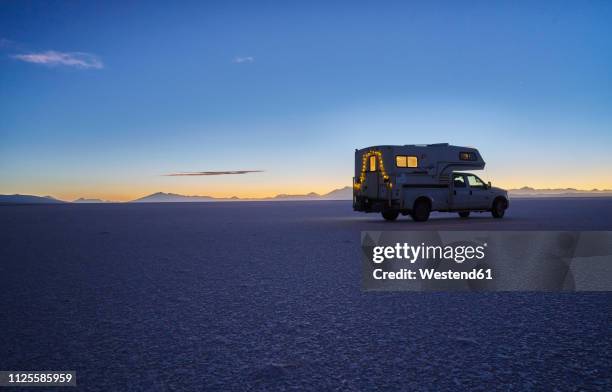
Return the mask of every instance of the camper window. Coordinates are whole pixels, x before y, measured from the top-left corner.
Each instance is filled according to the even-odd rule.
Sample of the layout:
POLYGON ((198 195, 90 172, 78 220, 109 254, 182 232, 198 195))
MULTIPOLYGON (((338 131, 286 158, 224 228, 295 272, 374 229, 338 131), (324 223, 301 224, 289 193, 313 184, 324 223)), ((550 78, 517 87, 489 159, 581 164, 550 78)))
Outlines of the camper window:
POLYGON ((399 168, 403 168, 407 167, 410 168, 414 168, 418 167, 418 160, 416 156, 397 155, 396 158, 396 166, 399 168))
POLYGON ((470 161, 476 161, 477 159, 477 157, 475 153, 473 152, 460 152, 459 158, 461 159, 459 160, 470 161))
POLYGON ((369 171, 371 172, 375 172, 376 170, 376 157, 372 155, 372 156, 369 157, 369 171))

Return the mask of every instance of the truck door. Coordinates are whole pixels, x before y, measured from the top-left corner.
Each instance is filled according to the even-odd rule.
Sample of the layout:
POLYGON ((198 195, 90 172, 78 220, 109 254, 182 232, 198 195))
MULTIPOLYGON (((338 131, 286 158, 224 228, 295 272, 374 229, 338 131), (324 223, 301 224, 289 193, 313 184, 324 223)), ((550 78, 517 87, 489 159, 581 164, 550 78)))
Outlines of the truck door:
POLYGON ((373 155, 370 155, 366 163, 365 184, 365 196, 371 199, 378 199, 379 193, 379 174, 377 157, 373 155))
POLYGON ((453 177, 453 192, 451 196, 452 197, 451 208, 455 210, 469 209, 470 202, 470 198, 469 189, 467 185, 467 180, 463 174, 454 173, 452 179, 453 177))
POLYGON ((466 175, 470 191, 469 207, 472 209, 486 209, 490 208, 492 201, 490 195, 490 193, 485 184, 480 178, 471 174, 466 175))

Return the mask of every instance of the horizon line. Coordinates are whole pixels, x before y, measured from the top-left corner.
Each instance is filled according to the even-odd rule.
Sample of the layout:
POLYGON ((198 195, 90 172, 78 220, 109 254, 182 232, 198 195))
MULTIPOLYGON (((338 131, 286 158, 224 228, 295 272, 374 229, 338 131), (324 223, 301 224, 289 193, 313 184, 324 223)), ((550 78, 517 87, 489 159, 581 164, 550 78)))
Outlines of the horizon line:
MULTIPOLYGON (((90 197, 66 198, 71 200, 65 200, 49 195, 19 193, 7 194, 0 194, 0 196, 31 196, 51 199, 63 202, 70 203, 80 200, 99 200, 103 202, 122 203, 132 202, 159 194, 177 196, 189 198, 207 198, 220 201, 229 200, 239 200, 250 201, 288 198, 311 197, 319 197, 324 196, 335 191, 340 191, 349 188, 353 189, 351 185, 345 185, 347 186, 334 188, 327 192, 321 193, 314 192, 302 193, 279 193, 271 195, 261 196, 215 196, 195 194, 184 194, 159 191, 121 201, 117 200, 107 200, 97 197, 90 197)), ((604 189, 594 188, 588 189, 572 188, 574 187, 537 188, 529 186, 524 186, 517 188, 507 188, 507 192, 529 190, 538 192, 555 191, 559 194, 559 192, 566 191, 578 193, 612 193, 612 189, 602 188, 604 189)))

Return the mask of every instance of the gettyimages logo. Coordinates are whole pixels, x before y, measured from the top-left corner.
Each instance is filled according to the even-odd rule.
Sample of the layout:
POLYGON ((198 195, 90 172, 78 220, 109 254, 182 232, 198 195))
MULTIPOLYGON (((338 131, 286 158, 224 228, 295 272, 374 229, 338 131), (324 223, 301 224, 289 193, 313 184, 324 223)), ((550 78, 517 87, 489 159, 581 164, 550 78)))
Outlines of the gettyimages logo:
POLYGON ((483 260, 486 256, 485 251, 487 243, 476 246, 467 246, 459 245, 453 246, 427 245, 423 242, 417 246, 411 245, 405 243, 396 243, 395 246, 376 246, 373 248, 372 263, 379 264, 387 260, 402 260, 410 262, 412 264, 420 260, 451 260, 460 264, 465 261, 478 260, 483 260))

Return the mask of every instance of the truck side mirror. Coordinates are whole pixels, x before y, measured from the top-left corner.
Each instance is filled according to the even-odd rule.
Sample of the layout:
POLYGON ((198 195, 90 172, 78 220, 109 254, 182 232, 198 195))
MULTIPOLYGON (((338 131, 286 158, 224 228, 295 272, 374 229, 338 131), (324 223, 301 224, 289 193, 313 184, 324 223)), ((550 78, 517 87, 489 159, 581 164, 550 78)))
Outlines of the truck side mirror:
POLYGON ((487 187, 489 190, 492 186, 490 181, 488 181, 487 186, 487 187))

